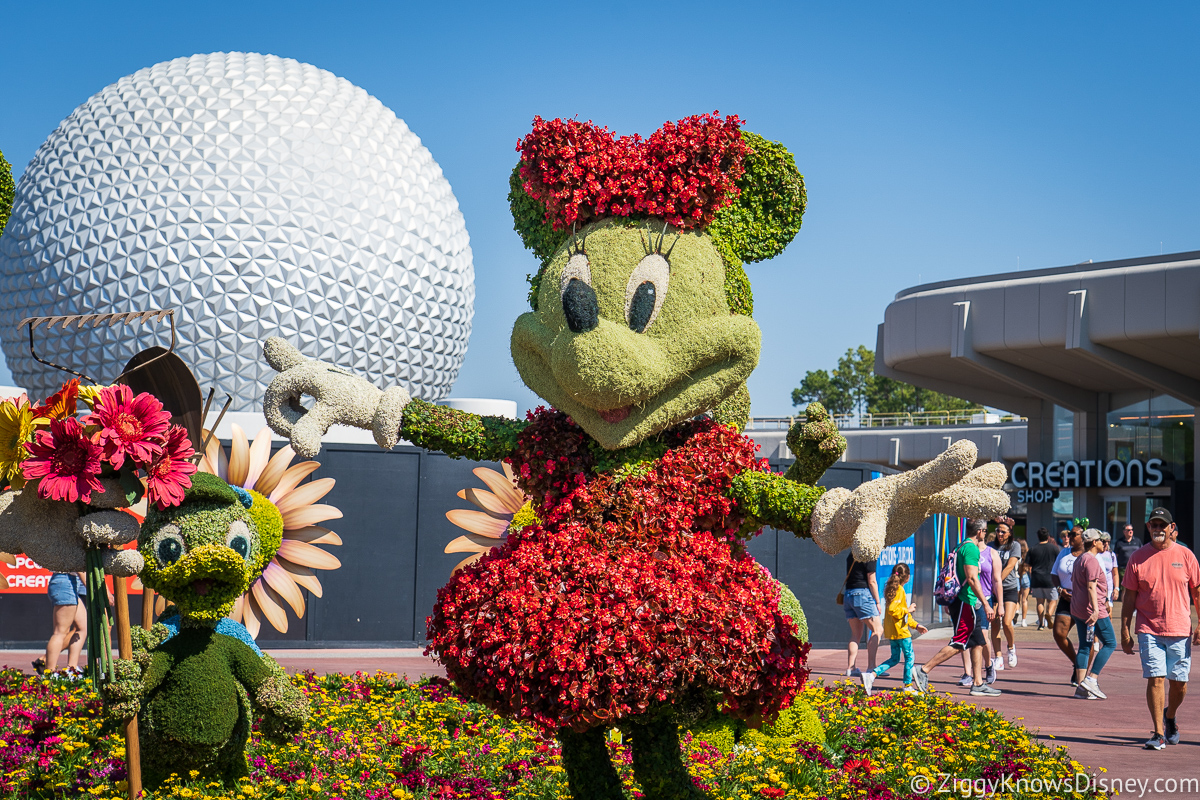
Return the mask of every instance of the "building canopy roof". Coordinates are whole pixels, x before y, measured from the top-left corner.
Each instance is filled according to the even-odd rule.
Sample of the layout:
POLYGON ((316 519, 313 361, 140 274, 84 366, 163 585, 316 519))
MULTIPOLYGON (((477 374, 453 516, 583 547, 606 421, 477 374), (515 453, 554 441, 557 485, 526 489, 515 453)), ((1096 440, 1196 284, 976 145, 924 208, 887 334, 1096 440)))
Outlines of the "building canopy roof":
POLYGON ((883 375, 1017 413, 1035 414, 1044 399, 1076 411, 1095 410, 1098 393, 1114 393, 1114 406, 1153 391, 1170 395, 1200 407, 1200 250, 1159 256, 993 275, 922 285, 901 291, 885 311, 885 322, 878 327, 876 371, 883 375))

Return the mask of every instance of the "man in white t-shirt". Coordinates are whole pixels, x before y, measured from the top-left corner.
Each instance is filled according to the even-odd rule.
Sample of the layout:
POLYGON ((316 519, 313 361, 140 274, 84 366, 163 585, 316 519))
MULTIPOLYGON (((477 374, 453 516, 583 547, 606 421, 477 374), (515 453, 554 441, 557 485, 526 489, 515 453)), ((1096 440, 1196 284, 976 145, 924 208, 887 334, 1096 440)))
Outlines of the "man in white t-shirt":
POLYGON ((1069 534, 1068 543, 1059 553, 1052 569, 1052 580, 1059 590, 1057 607, 1054 615, 1053 634, 1055 642, 1071 663, 1070 685, 1077 685, 1076 676, 1076 649, 1068 634, 1075 625, 1070 612, 1072 581, 1072 572, 1075 562, 1083 551, 1082 533, 1085 527, 1078 520, 1069 534))

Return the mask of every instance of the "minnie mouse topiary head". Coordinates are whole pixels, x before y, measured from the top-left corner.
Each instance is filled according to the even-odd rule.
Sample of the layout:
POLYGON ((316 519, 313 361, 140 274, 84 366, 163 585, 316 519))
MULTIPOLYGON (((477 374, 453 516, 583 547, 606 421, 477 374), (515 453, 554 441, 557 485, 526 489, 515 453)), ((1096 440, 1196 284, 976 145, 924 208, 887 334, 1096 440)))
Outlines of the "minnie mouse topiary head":
POLYGON ((754 303, 742 264, 777 256, 798 232, 806 201, 803 180, 786 148, 741 129, 738 117, 711 114, 668 123, 644 140, 636 135, 619 137, 588 122, 534 119, 534 130, 519 143, 521 158, 511 177, 509 198, 517 232, 543 263, 531 282, 531 311, 517 319, 511 341, 514 360, 525 383, 547 401, 566 412, 606 449, 627 447, 704 411, 729 424, 743 424, 750 408, 744 381, 757 363, 761 334, 750 316, 754 303))

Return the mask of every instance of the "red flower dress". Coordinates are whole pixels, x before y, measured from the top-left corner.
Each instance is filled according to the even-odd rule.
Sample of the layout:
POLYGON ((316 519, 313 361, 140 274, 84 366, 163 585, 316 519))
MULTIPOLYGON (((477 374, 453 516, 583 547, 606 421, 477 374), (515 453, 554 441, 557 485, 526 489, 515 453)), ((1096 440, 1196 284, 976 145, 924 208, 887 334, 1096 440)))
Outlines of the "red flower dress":
POLYGON ((726 493, 734 476, 749 470, 766 471, 752 440, 706 419, 684 423, 639 446, 654 459, 597 472, 605 454, 563 413, 539 409, 519 438, 517 450, 510 459, 522 489, 533 497, 541 523, 512 533, 505 544, 458 573, 441 589, 427 629, 431 647, 463 693, 503 714, 552 728, 591 729, 678 699, 685 690, 706 689, 720 692, 727 712, 743 718, 771 716, 788 705, 805 681, 808 644, 800 642, 778 610, 778 586, 742 547, 744 519, 726 493))

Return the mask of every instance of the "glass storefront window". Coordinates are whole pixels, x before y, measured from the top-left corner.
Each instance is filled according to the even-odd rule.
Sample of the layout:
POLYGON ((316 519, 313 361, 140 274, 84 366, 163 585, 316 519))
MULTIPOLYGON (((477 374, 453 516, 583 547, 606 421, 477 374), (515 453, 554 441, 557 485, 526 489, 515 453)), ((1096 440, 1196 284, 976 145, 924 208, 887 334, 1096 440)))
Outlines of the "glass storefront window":
POLYGON ((1110 412, 1107 416, 1107 458, 1124 461, 1139 459, 1143 461, 1152 458, 1162 459, 1164 477, 1177 480, 1194 480, 1194 437, 1195 415, 1194 409, 1182 401, 1166 395, 1153 395, 1144 400, 1110 412))
POLYGON ((1060 461, 1069 461, 1075 459, 1074 436, 1074 413, 1068 409, 1054 405, 1054 426, 1053 459, 1060 461))

